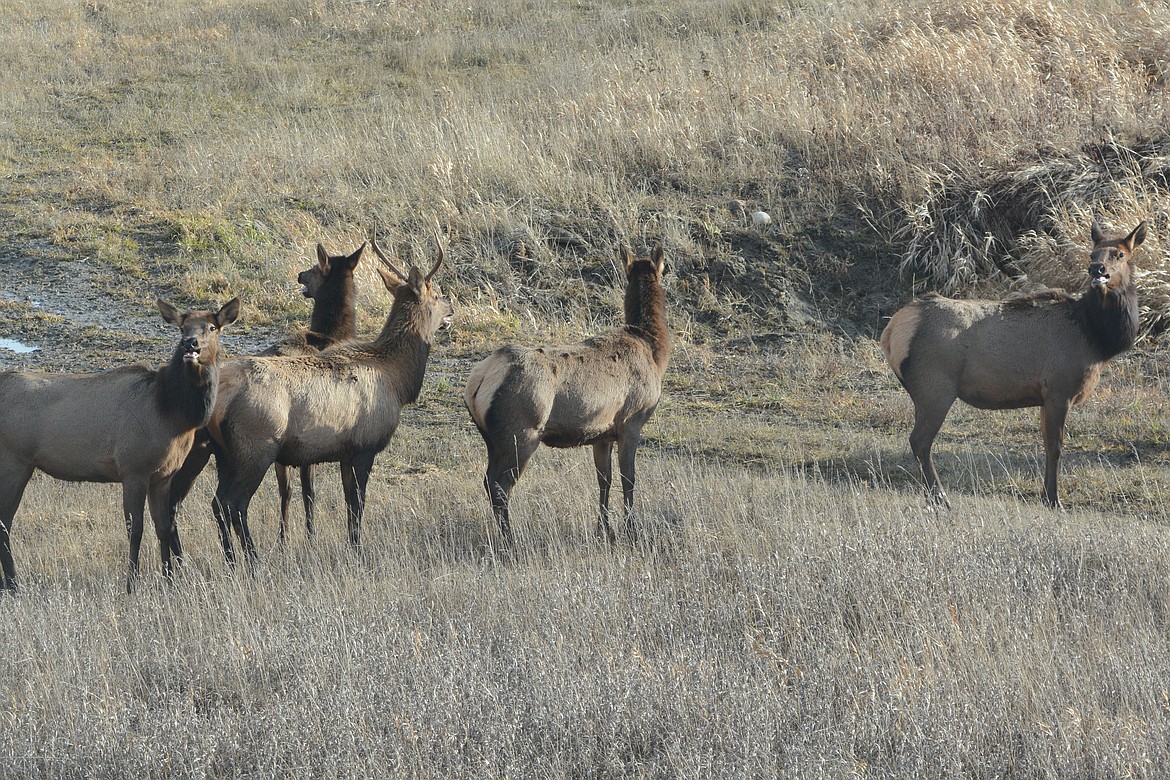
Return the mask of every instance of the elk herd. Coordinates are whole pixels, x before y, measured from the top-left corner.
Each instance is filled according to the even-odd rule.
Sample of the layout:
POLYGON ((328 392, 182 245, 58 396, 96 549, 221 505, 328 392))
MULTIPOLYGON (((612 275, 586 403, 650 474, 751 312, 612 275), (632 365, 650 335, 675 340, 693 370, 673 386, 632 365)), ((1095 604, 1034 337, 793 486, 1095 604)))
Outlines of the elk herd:
MULTIPOLYGON (((258 556, 247 521, 251 501, 269 468, 275 469, 280 498, 280 539, 285 537, 291 500, 289 468, 298 468, 307 530, 313 533, 316 465, 339 463, 350 543, 359 545, 368 481, 375 458, 394 437, 403 408, 418 399, 434 337, 452 319, 452 308, 434 280, 445 256, 436 236, 436 259, 429 270, 398 268, 372 240, 349 255, 332 256, 318 244, 316 264, 296 277, 313 304, 310 326, 255 356, 221 357, 219 334, 238 319, 241 301, 234 298, 216 311, 180 311, 165 300, 156 302, 162 318, 181 332, 170 360, 159 369, 131 366, 90 374, 0 371, 0 560, 3 590, 18 589, 9 533, 27 484, 36 469, 63 481, 120 482, 129 549, 129 589, 135 581, 147 505, 156 530, 164 576, 183 555, 175 512, 213 456, 218 483, 211 509, 226 560, 234 563, 236 541, 250 563, 258 556), (354 272, 368 247, 379 261, 376 271, 393 299, 380 332, 370 341, 357 338, 354 272)), ((1093 392, 1105 362, 1133 345, 1139 328, 1134 256, 1148 233, 1144 221, 1124 237, 1108 237, 1093 223, 1087 291, 1078 298, 1055 290, 997 300, 955 300, 930 293, 895 312, 880 337, 881 350, 914 404, 914 425, 909 440, 929 497, 939 507, 949 506, 932 458, 932 444, 956 398, 982 410, 1040 406, 1045 460, 1043 500, 1058 507, 1057 477, 1067 412, 1093 392)), ((487 448, 484 488, 505 546, 515 545, 508 505, 511 492, 540 444, 558 448, 591 446, 599 491, 599 526, 610 543, 616 542, 609 511, 613 453, 616 446, 627 537, 637 541, 634 506, 635 458, 643 428, 657 407, 671 350, 662 283, 667 264, 661 245, 641 259, 623 245, 619 254, 626 278, 623 326, 576 344, 539 347, 504 345, 473 367, 464 390, 465 405, 487 448)))

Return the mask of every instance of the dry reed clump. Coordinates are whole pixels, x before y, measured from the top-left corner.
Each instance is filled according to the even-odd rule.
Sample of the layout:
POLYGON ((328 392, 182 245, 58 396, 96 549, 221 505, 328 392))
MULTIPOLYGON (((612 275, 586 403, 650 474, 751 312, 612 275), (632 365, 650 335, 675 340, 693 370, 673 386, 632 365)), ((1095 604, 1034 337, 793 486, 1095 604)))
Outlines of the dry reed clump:
POLYGON ((1159 234, 1170 228, 1170 136, 1128 147, 1115 139, 1061 154, 1051 151, 1033 163, 997 171, 954 170, 935 176, 925 197, 909 207, 901 233, 906 242, 901 269, 916 276, 916 288, 933 287, 948 294, 974 292, 1002 295, 1005 284, 1019 291, 1045 286, 1065 288, 1074 293, 1086 287, 1085 266, 1090 222, 1098 219, 1109 231, 1126 232, 1145 219, 1151 224, 1151 240, 1143 245, 1137 276, 1144 332, 1156 334, 1170 328, 1170 270, 1159 234))

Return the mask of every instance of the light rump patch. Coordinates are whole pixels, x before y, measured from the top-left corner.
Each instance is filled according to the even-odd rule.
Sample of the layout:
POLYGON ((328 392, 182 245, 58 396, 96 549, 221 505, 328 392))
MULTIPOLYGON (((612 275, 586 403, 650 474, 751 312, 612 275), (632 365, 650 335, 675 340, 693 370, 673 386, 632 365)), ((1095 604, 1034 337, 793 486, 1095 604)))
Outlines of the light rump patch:
POLYGON ((881 336, 880 345, 888 363, 900 381, 904 381, 901 367, 909 355, 910 347, 914 335, 917 331, 921 315, 921 310, 919 306, 912 304, 905 307, 894 314, 881 336))
POLYGON ((505 361, 483 361, 474 368, 465 391, 465 402, 477 426, 482 429, 486 426, 486 418, 496 394, 508 375, 510 364, 505 361))

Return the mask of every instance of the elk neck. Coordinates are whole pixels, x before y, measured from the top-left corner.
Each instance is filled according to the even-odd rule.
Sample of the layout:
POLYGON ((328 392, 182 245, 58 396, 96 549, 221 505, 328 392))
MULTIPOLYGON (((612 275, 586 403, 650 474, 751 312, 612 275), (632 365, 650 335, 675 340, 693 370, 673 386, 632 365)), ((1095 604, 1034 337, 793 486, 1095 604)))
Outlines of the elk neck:
POLYGON ((650 346, 656 363, 663 371, 670 357, 671 341, 665 318, 665 292, 654 276, 638 272, 630 279, 625 292, 624 310, 626 331, 646 341, 650 346))
MULTIPOLYGON (((337 291, 338 300, 315 302, 311 316, 309 331, 327 344, 353 339, 356 333, 356 310, 355 303, 356 293, 351 284, 337 291)), ((329 290, 331 298, 334 291, 329 290)))
POLYGON ((386 322, 378 337, 368 345, 367 350, 373 357, 383 364, 385 369, 394 375, 400 402, 405 404, 414 402, 420 393, 433 336, 433 330, 428 321, 427 313, 417 301, 398 294, 386 322))
POLYGON ((218 388, 219 374, 218 360, 208 364, 199 363, 191 364, 183 360, 181 351, 176 350, 169 363, 158 370, 156 385, 156 402, 160 411, 178 421, 183 429, 201 428, 209 421, 215 402, 218 388))
POLYGON ((1139 322, 1138 302, 1134 284, 1130 283, 1118 289, 1106 291, 1092 286, 1076 303, 1076 318, 1087 340, 1097 351, 1102 360, 1107 360, 1132 347, 1137 338, 1139 322))

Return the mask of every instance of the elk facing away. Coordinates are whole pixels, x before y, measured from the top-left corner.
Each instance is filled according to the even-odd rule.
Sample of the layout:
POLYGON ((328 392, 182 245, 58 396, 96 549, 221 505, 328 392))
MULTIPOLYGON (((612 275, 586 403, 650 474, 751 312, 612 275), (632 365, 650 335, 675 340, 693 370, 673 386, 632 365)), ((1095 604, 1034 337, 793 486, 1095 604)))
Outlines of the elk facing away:
POLYGON ((508 504, 510 493, 540 443, 560 448, 592 445, 600 493, 600 526, 611 543, 615 537, 608 521, 608 500, 612 477, 612 450, 617 443, 628 536, 636 541, 636 530, 632 513, 635 477, 635 456, 643 427, 657 408, 672 344, 665 320, 665 295, 661 285, 665 262, 663 251, 659 245, 649 259, 635 259, 626 247, 620 248, 628 284, 625 293, 625 327, 571 346, 532 349, 511 345, 498 350, 474 367, 465 390, 465 403, 486 444, 488 461, 484 484, 506 543, 513 543, 508 504))
POLYGON ((931 447, 956 397, 980 409, 1004 409, 1040 406, 1045 454, 1044 501, 1058 507, 1057 477, 1067 411, 1087 398, 1096 387, 1104 362, 1133 346, 1138 330, 1138 306, 1134 280, 1134 252, 1148 234, 1144 221, 1123 238, 1106 238, 1094 222, 1091 231, 1093 245, 1088 262, 1089 289, 1078 299, 1055 290, 994 301, 961 301, 932 294, 914 301, 895 313, 881 336, 881 346, 889 364, 913 400, 916 420, 909 440, 931 498, 940 505, 949 506, 934 466, 931 447))
POLYGON ((217 445, 219 483, 213 508, 226 558, 234 561, 230 529, 234 529, 247 555, 254 560, 256 553, 247 522, 248 505, 269 466, 278 462, 291 466, 340 461, 351 543, 358 544, 367 483, 376 454, 387 446, 397 427, 402 407, 417 400, 434 334, 451 319, 451 307, 430 279, 442 264, 442 252, 427 275, 413 267, 408 274, 396 269, 373 243, 386 268, 377 268, 387 289, 394 294, 393 304, 381 333, 371 342, 346 342, 313 354, 289 357, 253 357, 234 359, 223 366, 219 399, 208 427, 217 445))
POLYGON ((235 298, 217 312, 195 311, 181 313, 166 301, 157 301, 163 320, 180 328, 181 338, 168 364, 155 370, 142 366, 129 366, 95 374, 64 374, 21 372, 0 372, 0 535, 0 559, 5 589, 16 590, 17 583, 9 536, 15 512, 35 468, 63 481, 122 482, 124 517, 130 544, 129 562, 131 581, 136 575, 147 498, 159 543, 164 574, 170 575, 172 557, 181 558, 181 547, 168 500, 170 481, 191 448, 195 431, 207 423, 216 399, 219 377, 219 332, 237 319, 240 301, 235 298))

